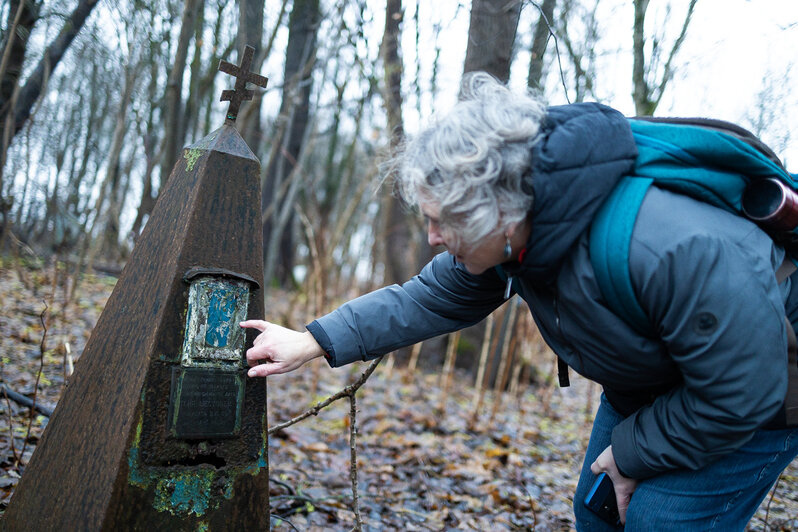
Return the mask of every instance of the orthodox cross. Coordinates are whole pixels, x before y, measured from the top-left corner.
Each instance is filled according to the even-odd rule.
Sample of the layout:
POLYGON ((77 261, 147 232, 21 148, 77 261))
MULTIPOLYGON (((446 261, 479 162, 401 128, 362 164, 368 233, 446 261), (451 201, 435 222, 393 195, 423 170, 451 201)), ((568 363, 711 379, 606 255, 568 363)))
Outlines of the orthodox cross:
POLYGON ((236 120, 239 110, 242 101, 253 99, 253 90, 246 89, 247 82, 250 82, 265 89, 268 81, 268 78, 249 71, 254 54, 254 48, 247 45, 244 51, 240 66, 237 66, 224 60, 220 61, 219 70, 236 78, 235 88, 231 90, 223 90, 220 101, 229 101, 230 103, 226 117, 226 121, 234 122, 236 120))

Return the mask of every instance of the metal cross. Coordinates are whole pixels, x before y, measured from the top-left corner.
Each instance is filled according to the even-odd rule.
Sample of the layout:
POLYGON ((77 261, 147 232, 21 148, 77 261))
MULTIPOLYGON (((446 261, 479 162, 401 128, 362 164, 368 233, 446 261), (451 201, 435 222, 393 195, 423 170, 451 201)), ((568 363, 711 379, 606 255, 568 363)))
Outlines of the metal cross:
POLYGON ((225 73, 236 77, 235 88, 232 90, 223 90, 220 101, 229 101, 230 105, 226 116, 226 120, 231 122, 236 120, 239 110, 242 101, 253 99, 253 91, 246 89, 246 83, 250 82, 265 89, 268 81, 268 78, 249 71, 255 51, 253 47, 246 45, 241 64, 237 66, 224 60, 220 61, 219 70, 225 73))

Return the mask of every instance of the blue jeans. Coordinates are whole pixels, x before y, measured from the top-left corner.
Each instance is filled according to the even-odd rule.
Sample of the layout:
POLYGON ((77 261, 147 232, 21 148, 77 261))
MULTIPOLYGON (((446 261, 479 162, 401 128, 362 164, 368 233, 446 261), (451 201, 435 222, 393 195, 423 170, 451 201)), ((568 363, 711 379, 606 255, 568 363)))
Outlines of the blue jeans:
MULTIPOLYGON (((798 429, 758 431, 750 441, 738 450, 696 471, 686 470, 670 471, 640 482, 631 500, 627 513, 626 530, 637 531, 743 531, 783 469, 798 455, 798 429)), ((585 507, 583 501, 595 478, 589 468, 596 458, 610 443, 612 429, 623 419, 603 396, 597 413, 574 500, 574 507, 577 531, 606 531, 625 530, 622 526, 617 528, 607 524, 585 507)))

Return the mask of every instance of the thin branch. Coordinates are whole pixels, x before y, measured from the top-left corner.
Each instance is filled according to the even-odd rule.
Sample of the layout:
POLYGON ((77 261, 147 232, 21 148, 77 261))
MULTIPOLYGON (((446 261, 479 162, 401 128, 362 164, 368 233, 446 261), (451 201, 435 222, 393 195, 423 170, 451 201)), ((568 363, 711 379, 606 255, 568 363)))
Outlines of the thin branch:
MULTIPOLYGON (((38 387, 43 371, 46 348, 45 349, 45 344, 47 333, 46 318, 46 314, 49 308, 45 300, 44 302, 45 307, 39 315, 43 331, 39 346, 40 354, 40 360, 35 382, 32 401, 35 406, 38 393, 38 387)), ((32 428, 33 421, 36 415, 36 409, 31 407, 26 435, 20 455, 20 459, 24 459, 24 456, 32 428)))
POLYGON ((530 4, 537 8, 541 15, 541 19, 545 22, 550 35, 554 42, 561 82, 566 100, 570 105, 571 101, 568 92, 568 88, 566 82, 561 57, 558 38, 550 22, 545 15, 541 6, 536 1, 529 0, 530 4))
POLYGON ((270 517, 273 518, 279 519, 280 521, 285 523, 289 526, 294 530, 298 532, 299 532, 297 528, 287 519, 278 515, 274 514, 271 514, 270 517))
POLYGON ((771 491, 771 493, 767 503, 765 516, 764 521, 764 530, 768 530, 769 526, 768 524, 771 505, 772 503, 783 475, 783 471, 779 476, 771 491))
POLYGON ((666 86, 673 76, 673 69, 672 64, 674 59, 685 39, 688 28, 691 21, 694 10, 697 0, 691 0, 680 34, 674 43, 664 67, 662 80, 657 88, 657 94, 655 102, 655 107, 658 105, 663 95, 666 86))
POLYGON ((318 403, 305 412, 287 421, 272 427, 268 429, 268 434, 271 435, 311 416, 315 416, 324 408, 330 404, 344 397, 348 397, 352 395, 362 386, 375 370, 382 358, 382 356, 372 362, 358 380, 326 399, 318 403))
POLYGON ((11 48, 13 43, 13 39, 16 37, 17 31, 25 5, 25 1, 20 1, 11 27, 7 32, 8 36, 8 40, 6 41, 6 45, 3 51, 2 59, 0 62, 0 80, 5 76, 6 69, 10 55, 11 48))
MULTIPOLYGON (((6 409, 8 417, 9 441, 12 455, 14 459, 14 462, 17 466, 17 470, 19 470, 20 457, 17 453, 14 441, 14 423, 10 401, 9 391, 4 385, 0 389, 6 402, 6 409)), ((0 357, 0 364, 2 364, 2 357, 0 357)), ((2 367, 4 373, 4 364, 2 367)), ((3 377, 5 379, 4 374, 3 377)))
MULTIPOLYGON (((358 494, 358 476, 357 463, 356 438, 357 434, 356 415, 356 400, 354 392, 349 396, 350 402, 350 416, 351 420, 350 425, 350 476, 353 498, 353 507, 356 520, 356 524, 354 530, 361 532, 363 525, 359 507, 358 494)), ((376 361, 378 363, 380 359, 376 361)))

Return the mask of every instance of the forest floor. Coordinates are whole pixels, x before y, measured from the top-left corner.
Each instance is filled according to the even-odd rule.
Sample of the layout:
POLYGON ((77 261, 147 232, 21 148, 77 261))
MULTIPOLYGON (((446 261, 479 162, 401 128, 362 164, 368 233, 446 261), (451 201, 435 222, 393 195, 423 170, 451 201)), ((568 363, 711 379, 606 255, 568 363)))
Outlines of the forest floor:
MULTIPOLYGON (((484 403, 475 410, 477 392, 469 375, 456 373, 447 393, 438 373, 408 372, 383 361, 357 394, 357 429, 358 499, 364 530, 529 530, 556 531, 573 529, 572 499, 599 391, 597 387, 572 374, 573 387, 563 389, 546 386, 529 386, 514 394, 488 394, 484 403)), ((73 304, 64 309, 64 291, 51 268, 30 268, 4 259, 0 264, 0 351, 2 384, 51 408, 57 403, 72 364, 76 362, 115 283, 114 277, 86 275, 80 282, 73 304)), ((355 522, 350 471, 350 404, 345 398, 322 410, 318 415, 276 432, 270 439, 272 526, 275 530, 350 530, 355 522)), ((271 426, 291 418, 356 380, 367 367, 363 363, 331 371, 320 359, 303 370, 269 379, 269 416, 271 426)), ((0 513, 5 509, 49 418, 0 396, 0 513)), ((748 530, 798 530, 798 459, 785 472, 750 523, 748 530)), ((267 309, 284 304, 288 297, 274 297, 267 309)))

